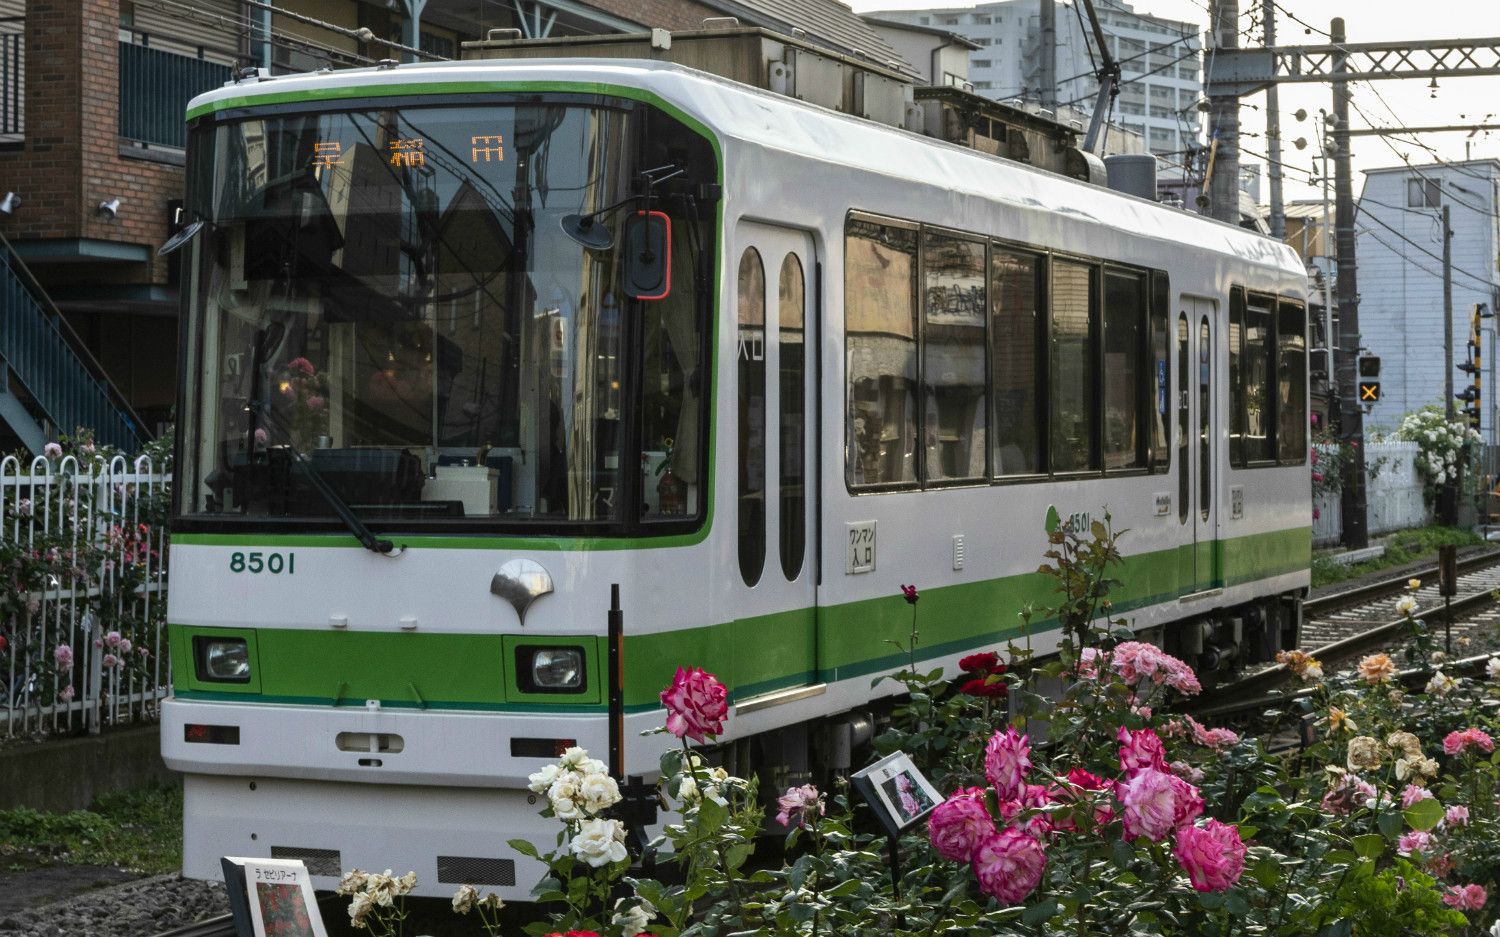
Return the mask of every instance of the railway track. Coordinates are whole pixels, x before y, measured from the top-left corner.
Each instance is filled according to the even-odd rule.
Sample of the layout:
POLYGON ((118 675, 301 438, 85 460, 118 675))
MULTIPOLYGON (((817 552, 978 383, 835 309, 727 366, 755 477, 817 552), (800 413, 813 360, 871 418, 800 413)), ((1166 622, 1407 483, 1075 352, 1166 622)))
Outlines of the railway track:
MULTIPOLYGON (((1422 584, 1415 594, 1419 606, 1413 616, 1422 619, 1440 646, 1451 632, 1456 658, 1464 658, 1463 647, 1476 632, 1500 624, 1500 609, 1494 596, 1500 591, 1500 551, 1488 550, 1462 558, 1458 564, 1459 579, 1457 595, 1447 602, 1439 595, 1438 569, 1434 566, 1314 599, 1305 603, 1301 648, 1320 660, 1326 668, 1402 638, 1409 625, 1395 610, 1395 601, 1407 592, 1409 579, 1417 578, 1422 584)), ((1220 687, 1194 709, 1195 716, 1220 718, 1249 711, 1284 698, 1266 696, 1291 676, 1283 665, 1272 665, 1220 687)), ((1490 655, 1480 655, 1473 660, 1483 662, 1490 655)), ((1455 660, 1453 667, 1469 662, 1455 660)))
POLYGON ((237 937, 237 932, 232 914, 225 914, 163 932, 155 937, 237 937))

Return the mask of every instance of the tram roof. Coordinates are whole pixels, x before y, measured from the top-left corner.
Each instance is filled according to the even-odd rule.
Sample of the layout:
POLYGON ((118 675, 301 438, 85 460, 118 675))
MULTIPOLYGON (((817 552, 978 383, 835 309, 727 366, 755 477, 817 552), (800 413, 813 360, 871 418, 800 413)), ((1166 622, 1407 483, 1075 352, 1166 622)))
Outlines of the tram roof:
POLYGON ((349 100, 361 95, 448 93, 503 90, 499 82, 577 86, 584 92, 605 93, 624 86, 648 92, 712 129, 720 141, 783 152, 898 179, 940 185, 952 191, 1035 210, 1050 211, 1124 231, 1234 256, 1242 261, 1278 269, 1302 279, 1305 266, 1290 247, 1254 231, 908 131, 834 111, 674 63, 622 59, 562 58, 436 62, 306 73, 229 84, 191 99, 187 111, 189 120, 213 111, 292 101, 349 100), (838 123, 838 133, 830 133, 830 123, 838 123))

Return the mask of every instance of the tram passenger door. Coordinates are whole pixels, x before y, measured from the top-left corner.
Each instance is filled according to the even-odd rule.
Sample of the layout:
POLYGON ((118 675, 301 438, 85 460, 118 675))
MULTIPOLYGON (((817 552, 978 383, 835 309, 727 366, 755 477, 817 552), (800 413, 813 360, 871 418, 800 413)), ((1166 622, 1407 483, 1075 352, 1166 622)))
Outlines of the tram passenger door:
POLYGON ((737 336, 733 387, 736 481, 736 512, 739 575, 732 580, 731 595, 737 621, 736 674, 740 694, 753 697, 815 682, 818 671, 817 651, 815 486, 816 420, 818 409, 815 296, 816 258, 811 237, 806 232, 741 221, 735 238, 737 336))
POLYGON ((1183 594, 1201 593, 1222 586, 1222 557, 1217 547, 1219 517, 1215 494, 1218 480, 1215 476, 1217 465, 1216 403, 1219 380, 1215 367, 1214 344, 1215 304, 1211 301, 1183 295, 1177 322, 1179 390, 1178 419, 1178 518, 1184 534, 1184 546, 1179 552, 1179 580, 1183 594))

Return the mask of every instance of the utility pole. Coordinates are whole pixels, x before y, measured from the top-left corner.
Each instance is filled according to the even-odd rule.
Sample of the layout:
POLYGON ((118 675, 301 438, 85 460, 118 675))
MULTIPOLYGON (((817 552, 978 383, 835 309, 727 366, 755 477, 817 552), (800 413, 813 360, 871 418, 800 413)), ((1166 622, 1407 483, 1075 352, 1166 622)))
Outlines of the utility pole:
MULTIPOLYGON (((1441 206, 1443 273, 1444 376, 1445 414, 1448 424, 1452 425, 1456 417, 1454 386, 1452 284, 1450 207, 1446 204, 1441 206)), ((1457 523, 1458 479, 1451 474, 1444 483, 1439 505, 1441 523, 1451 526, 1457 523)))
POLYGON ((1055 112, 1058 100, 1057 89, 1056 56, 1056 13, 1055 0, 1039 0, 1040 8, 1040 36, 1041 70, 1039 81, 1039 96, 1041 106, 1055 112))
MULTIPOLYGON (((1286 222, 1283 199, 1281 152, 1281 137, 1279 119, 1279 94, 1277 85, 1273 84, 1267 88, 1267 124, 1266 137, 1268 149, 1268 171, 1270 206, 1270 234, 1279 241, 1286 238, 1286 222)), ((1275 47, 1275 9, 1274 0, 1262 0, 1263 34, 1265 47, 1275 47)))
MULTIPOLYGON (((1239 96, 1235 94, 1218 94, 1210 97, 1210 128, 1214 151, 1211 162, 1212 169, 1208 184, 1208 211, 1212 218, 1238 225, 1239 221, 1239 162, 1238 129, 1239 96)), ((1239 0, 1213 0, 1210 22, 1214 49, 1238 48, 1239 0)))
POLYGON ((1357 391, 1357 360, 1361 338, 1357 316, 1358 297, 1355 250, 1356 240, 1349 139, 1349 93, 1347 77, 1347 52, 1342 47, 1346 39, 1344 19, 1335 17, 1331 23, 1330 40, 1335 49, 1332 80, 1334 117, 1335 209, 1338 301, 1341 347, 1336 366, 1337 384, 1339 391, 1339 438, 1352 446, 1352 456, 1345 461, 1341 507, 1344 545, 1352 550, 1368 547, 1367 504, 1361 406, 1357 391))

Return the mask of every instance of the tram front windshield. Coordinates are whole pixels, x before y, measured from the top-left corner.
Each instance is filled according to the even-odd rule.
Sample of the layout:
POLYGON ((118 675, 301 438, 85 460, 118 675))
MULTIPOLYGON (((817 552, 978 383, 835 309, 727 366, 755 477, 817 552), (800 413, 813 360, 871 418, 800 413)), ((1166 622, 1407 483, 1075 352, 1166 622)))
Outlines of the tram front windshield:
POLYGON ((702 515, 706 312, 694 289, 694 272, 710 247, 712 209, 693 198, 716 175, 706 142, 646 107, 540 103, 509 106, 416 106, 278 115, 213 123, 195 129, 190 147, 188 218, 205 222, 186 254, 189 312, 183 402, 186 427, 180 512, 184 518, 328 518, 332 512, 323 488, 329 487, 365 521, 513 522, 529 529, 683 521, 702 515), (671 289, 665 299, 648 302, 626 296, 622 220, 643 206, 638 199, 599 217, 592 247, 564 231, 564 219, 605 209, 642 191, 642 171, 665 164, 684 171, 654 191, 651 206, 673 220, 671 289))

